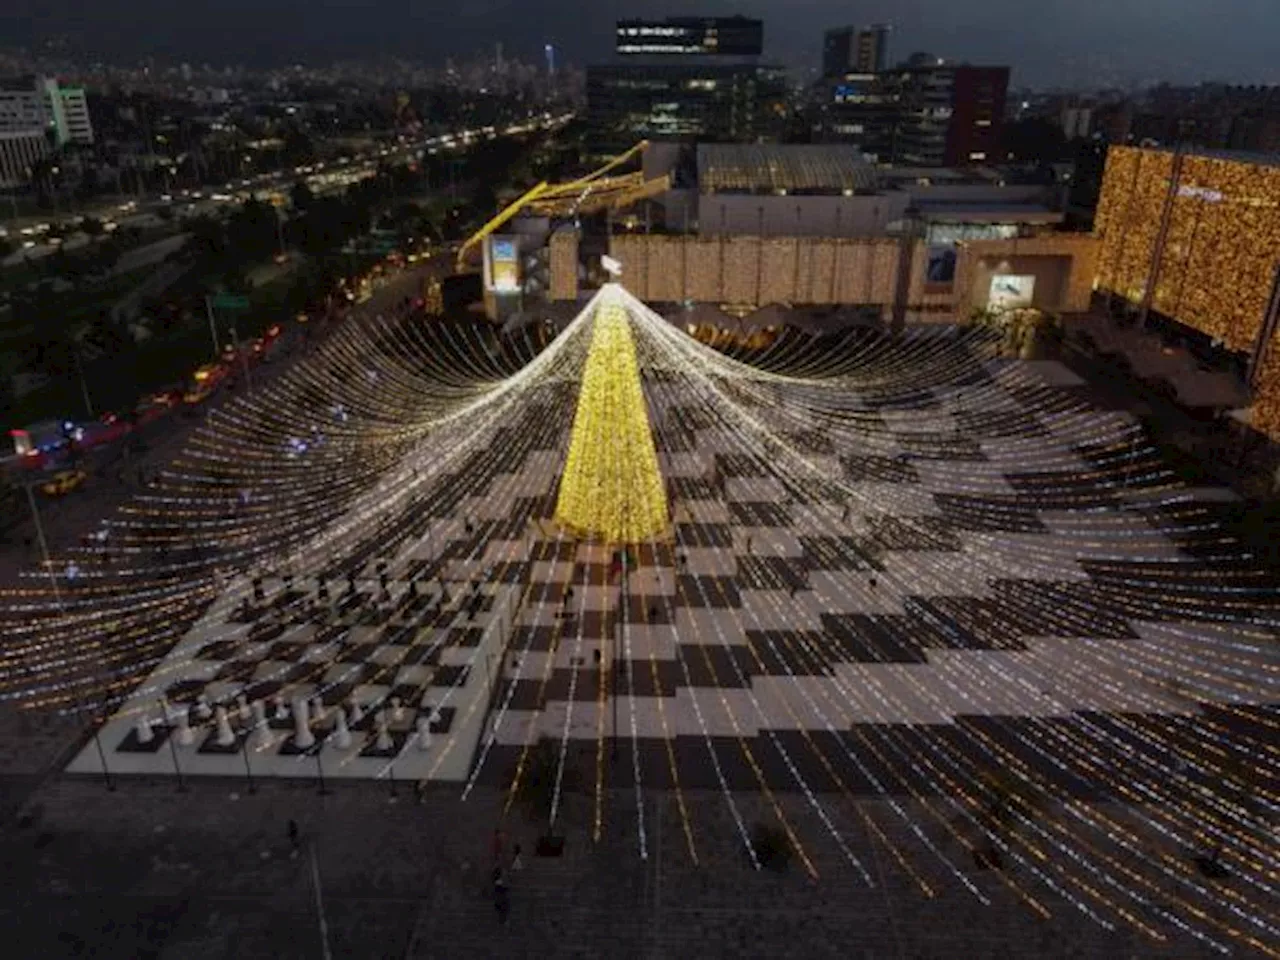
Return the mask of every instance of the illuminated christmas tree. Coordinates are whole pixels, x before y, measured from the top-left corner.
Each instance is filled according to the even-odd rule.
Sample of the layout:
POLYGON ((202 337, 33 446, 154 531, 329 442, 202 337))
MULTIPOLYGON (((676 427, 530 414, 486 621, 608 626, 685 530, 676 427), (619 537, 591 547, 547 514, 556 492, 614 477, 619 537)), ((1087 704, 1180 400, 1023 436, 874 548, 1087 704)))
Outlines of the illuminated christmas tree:
POLYGON ((560 486, 555 519, 577 534, 619 544, 644 542, 663 535, 668 525, 668 509, 664 484, 658 464, 627 314, 621 304, 605 302, 597 309, 570 440, 569 452, 560 486))

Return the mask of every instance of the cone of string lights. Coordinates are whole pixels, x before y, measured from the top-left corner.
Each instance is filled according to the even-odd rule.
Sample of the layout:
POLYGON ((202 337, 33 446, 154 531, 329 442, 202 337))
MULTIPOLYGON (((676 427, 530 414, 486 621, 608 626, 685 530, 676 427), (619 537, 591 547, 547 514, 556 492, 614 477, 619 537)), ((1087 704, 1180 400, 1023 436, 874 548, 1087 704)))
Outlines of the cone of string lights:
POLYGON ((621 304, 605 301, 596 312, 555 513, 556 521, 577 535, 616 544, 640 543, 663 536, 668 524, 667 498, 657 459, 627 314, 621 304))

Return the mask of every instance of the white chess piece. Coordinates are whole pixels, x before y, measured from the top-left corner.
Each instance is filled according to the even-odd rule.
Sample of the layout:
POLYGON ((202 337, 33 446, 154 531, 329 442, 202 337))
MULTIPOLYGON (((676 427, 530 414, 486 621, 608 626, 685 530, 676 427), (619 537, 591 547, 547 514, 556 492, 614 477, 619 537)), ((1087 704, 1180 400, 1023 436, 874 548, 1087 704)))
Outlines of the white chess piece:
POLYGON ((336 724, 333 736, 333 741, 336 747, 340 749, 347 749, 351 746, 352 738, 347 722, 345 711, 340 705, 335 708, 336 712, 336 724))
POLYGON ((288 719, 289 713, 282 696, 277 694, 275 698, 275 702, 274 719, 278 721, 288 719))
POLYGON ((179 745, 188 746, 194 742, 195 735, 190 726, 187 708, 181 706, 173 711, 173 721, 176 726, 176 737, 179 745))
POLYGON ((376 716, 377 730, 376 746, 379 751, 387 751, 393 749, 394 744, 389 732, 387 716, 384 710, 379 710, 376 716))
POLYGON ((146 744, 153 742, 154 734, 152 728, 152 722, 147 714, 143 713, 137 718, 136 725, 136 738, 139 743, 146 744))
POLYGON ((225 706, 220 705, 215 708, 215 722, 217 733, 216 741, 219 746, 226 747, 233 745, 236 739, 230 724, 227 710, 225 706))
POLYGON ((363 709, 359 701, 353 701, 350 722, 352 725, 357 724, 363 719, 364 715, 363 709))
POLYGON ((201 720, 207 720, 212 714, 212 709, 208 701, 207 695, 202 693, 197 700, 195 708, 196 717, 201 720))
POLYGON ((245 693, 239 693, 236 698, 238 719, 243 723, 248 723, 251 718, 251 712, 245 693))
POLYGON ((302 750, 314 745, 315 739, 310 726, 307 701, 303 698, 293 700, 293 714, 295 722, 294 745, 302 750))
POLYGON ((166 696, 160 696, 160 703, 162 710, 164 722, 168 724, 172 724, 176 722, 177 709, 171 703, 166 696))
POLYGON ((424 717, 418 717, 417 724, 418 742, 421 750, 426 751, 430 749, 432 736, 428 719, 424 717))
POLYGON ((311 698, 310 705, 311 716, 314 722, 318 724, 323 723, 326 712, 325 706, 321 697, 317 694, 311 698))
POLYGON ((254 700, 251 706, 253 721, 253 740, 256 747, 265 748, 271 744, 271 731, 267 721, 265 705, 262 700, 254 700))
POLYGON ((395 722, 400 722, 403 718, 404 710, 401 699, 398 697, 391 698, 392 712, 392 717, 395 722))

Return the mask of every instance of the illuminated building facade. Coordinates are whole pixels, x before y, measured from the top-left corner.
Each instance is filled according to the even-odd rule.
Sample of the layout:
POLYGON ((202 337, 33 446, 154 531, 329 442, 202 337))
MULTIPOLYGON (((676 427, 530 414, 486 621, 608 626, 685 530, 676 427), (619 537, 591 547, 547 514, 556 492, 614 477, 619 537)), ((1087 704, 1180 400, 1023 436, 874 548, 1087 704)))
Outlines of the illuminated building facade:
POLYGON ((593 147, 604 152, 621 150, 639 139, 701 140, 747 142, 777 139, 785 127, 786 76, 782 68, 754 64, 683 62, 673 63, 628 63, 587 67, 588 121, 592 131, 593 147))
POLYGON ((1108 156, 1095 224, 1102 243, 1097 287, 1120 297, 1144 311, 1151 310, 1210 336, 1235 353, 1259 350, 1260 335, 1274 318, 1273 294, 1280 262, 1280 160, 1272 157, 1112 147, 1108 156))
POLYGON ((763 24, 761 20, 742 17, 714 18, 678 17, 658 20, 623 19, 616 24, 616 53, 627 56, 664 56, 671 55, 759 57, 763 47, 763 24))

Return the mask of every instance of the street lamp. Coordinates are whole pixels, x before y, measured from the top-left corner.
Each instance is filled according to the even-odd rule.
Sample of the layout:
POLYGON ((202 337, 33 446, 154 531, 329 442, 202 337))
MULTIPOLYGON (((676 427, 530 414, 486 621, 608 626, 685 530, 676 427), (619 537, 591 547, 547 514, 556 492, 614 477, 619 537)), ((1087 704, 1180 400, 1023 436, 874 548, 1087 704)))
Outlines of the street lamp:
MULTIPOLYGON (((24 487, 35 527, 44 565, 61 619, 66 617, 66 609, 53 567, 43 526, 34 494, 34 484, 28 482, 24 487)), ((102 767, 105 785, 109 791, 114 791, 115 787, 108 768, 106 756, 100 737, 100 727, 95 720, 91 721, 93 739, 102 767)), ((79 694, 75 695, 76 711, 83 723, 84 706, 79 694)))

